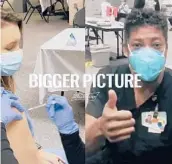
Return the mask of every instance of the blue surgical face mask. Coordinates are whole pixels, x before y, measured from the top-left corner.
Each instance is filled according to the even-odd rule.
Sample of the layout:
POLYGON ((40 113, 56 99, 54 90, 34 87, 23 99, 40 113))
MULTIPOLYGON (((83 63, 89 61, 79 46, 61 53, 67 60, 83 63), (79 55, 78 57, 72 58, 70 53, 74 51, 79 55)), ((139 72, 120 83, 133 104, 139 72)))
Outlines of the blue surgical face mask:
POLYGON ((164 69, 166 60, 165 59, 164 52, 161 52, 152 48, 146 47, 145 48, 141 48, 137 50, 131 51, 130 50, 129 63, 134 72, 140 75, 141 80, 147 82, 152 82, 156 80, 160 74, 163 69, 164 69))
POLYGON ((1 76, 12 76, 15 72, 19 70, 21 65, 23 54, 22 55, 22 50, 18 50, 16 51, 4 53, 1 53, 0 56, 0 66, 1 76))

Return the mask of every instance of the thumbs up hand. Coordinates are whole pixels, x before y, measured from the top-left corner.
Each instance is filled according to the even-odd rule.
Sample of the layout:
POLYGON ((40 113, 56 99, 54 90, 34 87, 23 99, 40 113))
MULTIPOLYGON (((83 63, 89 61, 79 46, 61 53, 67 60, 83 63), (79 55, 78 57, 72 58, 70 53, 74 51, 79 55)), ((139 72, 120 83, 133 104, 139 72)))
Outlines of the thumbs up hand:
POLYGON ((117 96, 115 92, 116 91, 110 90, 108 94, 109 94, 109 99, 104 108, 102 116, 100 119, 100 129, 102 133, 109 141, 110 142, 115 143, 113 142, 117 142, 130 138, 132 131, 133 133, 135 129, 134 128, 135 121, 132 117, 132 113, 129 111, 118 111, 117 107, 116 106, 117 100, 117 96))

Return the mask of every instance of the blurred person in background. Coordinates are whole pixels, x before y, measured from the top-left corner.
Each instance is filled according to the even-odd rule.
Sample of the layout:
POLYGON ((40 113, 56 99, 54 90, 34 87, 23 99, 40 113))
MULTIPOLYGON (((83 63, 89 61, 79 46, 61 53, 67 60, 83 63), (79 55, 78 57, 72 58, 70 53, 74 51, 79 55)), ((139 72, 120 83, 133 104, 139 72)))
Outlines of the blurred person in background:
POLYGON ((167 19, 169 20, 171 26, 170 31, 172 31, 172 15, 171 17, 167 19))
POLYGON ((131 10, 129 7, 128 3, 127 5, 127 0, 121 0, 121 4, 118 9, 118 15, 116 19, 118 21, 120 21, 120 19, 125 19, 130 12, 131 10))
POLYGON ((134 8, 139 9, 147 8, 152 9, 154 9, 156 11, 160 11, 160 5, 159 0, 135 0, 134 3, 134 8))

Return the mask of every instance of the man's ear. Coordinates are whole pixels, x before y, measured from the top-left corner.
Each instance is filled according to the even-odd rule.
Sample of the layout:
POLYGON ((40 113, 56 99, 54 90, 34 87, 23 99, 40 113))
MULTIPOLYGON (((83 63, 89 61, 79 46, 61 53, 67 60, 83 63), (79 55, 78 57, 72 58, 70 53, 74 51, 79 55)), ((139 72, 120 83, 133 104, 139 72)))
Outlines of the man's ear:
POLYGON ((165 57, 167 57, 168 51, 168 43, 166 44, 165 55, 164 53, 165 57))
POLYGON ((123 46, 123 50, 124 56, 128 57, 129 53, 130 53, 127 45, 125 43, 123 46))

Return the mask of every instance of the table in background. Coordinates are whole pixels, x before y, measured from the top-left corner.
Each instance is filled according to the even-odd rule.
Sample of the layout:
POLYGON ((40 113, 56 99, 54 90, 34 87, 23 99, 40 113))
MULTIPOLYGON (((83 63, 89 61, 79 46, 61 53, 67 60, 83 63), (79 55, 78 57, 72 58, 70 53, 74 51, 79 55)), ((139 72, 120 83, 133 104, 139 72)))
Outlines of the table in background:
MULTIPOLYGON (((67 74, 76 74, 80 76, 81 78, 85 71, 85 64, 84 66, 85 60, 85 29, 77 28, 69 28, 64 30, 48 41, 42 45, 40 49, 40 53, 38 55, 35 68, 34 73, 38 75, 51 74, 49 75, 60 74, 60 75, 67 74), (72 32, 75 37, 77 42, 76 46, 68 46, 67 44, 69 37, 72 32)), ((40 104, 42 104, 44 99, 48 92, 65 91, 70 91, 68 90, 76 91, 85 92, 85 90, 82 86, 82 77, 79 82, 80 86, 79 88, 48 88, 48 89, 43 87, 39 88, 39 100, 40 104)))
MULTIPOLYGON (((120 37, 119 32, 123 33, 122 34, 121 38, 122 42, 122 47, 123 45, 123 36, 124 24, 122 22, 118 22, 116 21, 112 22, 111 26, 100 26, 95 23, 89 23, 92 21, 98 22, 99 21, 103 21, 103 19, 102 18, 90 17, 86 17, 86 27, 88 31, 88 38, 89 36, 89 34, 90 28, 95 29, 97 32, 97 34, 99 30, 100 31, 102 32, 102 40, 104 44, 104 32, 114 32, 116 34, 117 40, 117 59, 121 58, 125 58, 125 56, 123 54, 123 47, 122 50, 122 56, 120 56, 119 48, 120 46, 119 39, 120 37)), ((97 38, 97 45, 98 43, 98 39, 100 38, 97 38)), ((89 44, 89 39, 88 40, 88 46, 89 44)))

